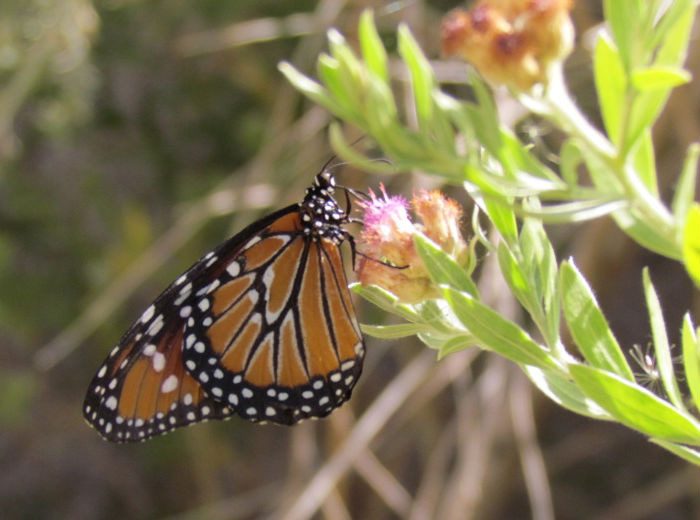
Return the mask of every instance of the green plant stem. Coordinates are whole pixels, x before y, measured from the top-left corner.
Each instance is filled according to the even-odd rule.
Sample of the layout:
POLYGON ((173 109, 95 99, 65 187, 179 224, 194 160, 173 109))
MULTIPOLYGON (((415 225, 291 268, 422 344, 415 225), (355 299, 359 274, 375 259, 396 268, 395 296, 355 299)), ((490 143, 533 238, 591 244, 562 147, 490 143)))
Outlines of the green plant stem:
POLYGON ((665 238, 672 237, 673 249, 665 252, 671 258, 680 259, 682 250, 673 216, 660 200, 653 196, 641 181, 627 157, 621 156, 612 143, 586 119, 572 99, 566 87, 561 67, 552 67, 547 93, 541 100, 528 96, 521 96, 521 101, 534 112, 551 120, 572 136, 580 140, 586 147, 586 151, 594 153, 616 178, 621 184, 625 192, 619 195, 629 202, 632 213, 638 218, 646 223, 660 235, 665 238))

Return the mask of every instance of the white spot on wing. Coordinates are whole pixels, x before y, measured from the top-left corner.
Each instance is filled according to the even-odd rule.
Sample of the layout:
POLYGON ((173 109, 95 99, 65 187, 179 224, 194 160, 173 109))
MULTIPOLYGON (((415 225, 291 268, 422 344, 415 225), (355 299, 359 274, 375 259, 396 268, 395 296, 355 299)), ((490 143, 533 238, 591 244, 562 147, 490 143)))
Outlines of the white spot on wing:
POLYGON ((153 316, 155 312, 155 307, 152 303, 144 312, 139 320, 143 323, 147 323, 153 316))
POLYGON ((230 276, 235 278, 240 272, 240 263, 236 261, 232 261, 227 267, 226 270, 230 276))
POLYGON ((179 381, 177 377, 173 373, 165 379, 165 380, 161 386, 161 393, 168 393, 173 391, 178 387, 179 381))
POLYGON ((160 372, 164 369, 166 362, 165 356, 162 353, 158 352, 153 355, 152 363, 153 371, 160 372))

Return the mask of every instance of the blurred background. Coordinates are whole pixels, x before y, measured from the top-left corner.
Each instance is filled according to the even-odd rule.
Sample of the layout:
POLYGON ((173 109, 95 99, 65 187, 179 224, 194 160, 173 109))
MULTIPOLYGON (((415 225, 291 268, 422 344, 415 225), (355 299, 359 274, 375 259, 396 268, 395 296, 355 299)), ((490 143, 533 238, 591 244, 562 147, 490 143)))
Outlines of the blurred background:
MULTIPOLYGON (((448 90, 459 93, 466 75, 464 63, 440 61, 439 25, 443 14, 461 4, 452 0, 379 2, 368 0, 237 1, 205 0, 3 0, 0 4, 0 518, 13 519, 241 519, 245 518, 482 519, 683 519, 700 517, 699 472, 622 426, 593 421, 560 409, 536 391, 513 364, 473 349, 440 361, 415 339, 392 342, 367 338, 368 360, 352 401, 324 420, 289 428, 249 424, 242 420, 198 425, 136 446, 104 443, 82 420, 81 405, 88 382, 112 345, 159 292, 203 253, 266 212, 299 200, 313 176, 332 154, 325 134, 330 115, 297 94, 275 68, 284 59, 312 76, 329 27, 335 26, 353 42, 360 11, 371 6, 386 46, 393 52, 397 24, 408 23, 448 90)), ((641 287, 641 267, 650 266, 675 343, 683 313, 690 309, 698 322, 698 296, 679 265, 638 248, 606 218, 588 224, 551 229, 561 259, 572 254, 591 282, 622 345, 646 347, 650 337, 641 287)), ((654 132, 663 192, 670 195, 687 145, 699 138, 697 23, 687 66, 694 74, 694 82, 677 89, 654 132)), ((602 15, 600 2, 580 2, 573 11, 578 47, 567 63, 569 87, 595 123, 599 123, 591 76, 590 45, 602 15)), ((390 192, 409 194, 420 187, 437 187, 434 180, 411 171, 380 179, 346 166, 333 168, 340 183, 364 190, 384 182, 390 192)), ((544 155, 557 150, 563 137, 505 101, 501 114, 544 155)), ((523 318, 489 259, 485 258, 480 285, 492 304, 515 319, 523 318)), ((358 300, 361 322, 382 323, 386 316, 358 300)), ((410 87, 395 57, 392 69, 398 98, 410 87)), ((469 208, 458 189, 449 193, 469 208)))

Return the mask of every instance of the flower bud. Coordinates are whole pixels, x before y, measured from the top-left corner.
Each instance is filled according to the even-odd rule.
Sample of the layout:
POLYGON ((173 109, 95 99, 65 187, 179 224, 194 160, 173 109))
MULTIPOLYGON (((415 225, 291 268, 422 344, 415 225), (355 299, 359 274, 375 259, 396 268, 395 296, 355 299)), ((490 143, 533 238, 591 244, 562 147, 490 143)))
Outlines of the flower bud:
POLYGON ((569 16, 572 0, 481 0, 469 11, 457 10, 447 15, 443 21, 442 30, 442 49, 445 56, 456 55, 468 61, 492 84, 504 84, 526 92, 536 83, 547 83, 547 71, 553 63, 564 58, 571 50, 573 42, 573 26, 569 16))
POLYGON ((359 204, 365 209, 364 226, 360 239, 362 254, 358 270, 358 278, 363 285, 373 284, 384 288, 398 297, 402 302, 413 303, 440 295, 439 288, 434 285, 417 252, 413 240, 414 233, 422 232, 464 266, 469 251, 460 231, 461 210, 457 204, 437 191, 431 192, 422 191, 413 197, 411 204, 422 223, 414 223, 410 218, 407 201, 399 196, 388 197, 382 185, 382 197, 377 197, 370 189, 370 199, 359 204))

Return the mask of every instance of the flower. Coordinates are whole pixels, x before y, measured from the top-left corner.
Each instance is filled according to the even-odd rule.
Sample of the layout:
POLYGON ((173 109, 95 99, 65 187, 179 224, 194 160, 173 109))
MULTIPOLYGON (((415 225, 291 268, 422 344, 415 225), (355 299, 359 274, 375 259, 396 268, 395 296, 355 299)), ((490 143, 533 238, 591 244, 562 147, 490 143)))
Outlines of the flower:
POLYGON ((469 11, 457 10, 447 15, 443 21, 442 30, 442 49, 445 56, 457 55, 470 62, 491 83, 508 85, 522 91, 528 91, 536 83, 546 83, 548 70, 552 64, 564 58, 572 50, 574 30, 568 14, 572 6, 572 0, 481 0, 469 11))
POLYGON ((437 191, 430 192, 422 191, 413 197, 411 204, 422 223, 414 223, 409 214, 409 203, 401 196, 388 196, 382 184, 380 198, 371 189, 369 199, 359 204, 364 210, 364 227, 360 237, 362 248, 357 277, 363 285, 373 284, 384 288, 398 297, 404 303, 414 303, 429 298, 441 296, 439 290, 433 283, 414 245, 413 238, 415 233, 422 232, 446 252, 454 257, 462 266, 467 262, 468 248, 460 232, 461 210, 457 204, 437 191))

